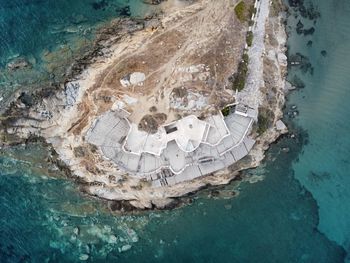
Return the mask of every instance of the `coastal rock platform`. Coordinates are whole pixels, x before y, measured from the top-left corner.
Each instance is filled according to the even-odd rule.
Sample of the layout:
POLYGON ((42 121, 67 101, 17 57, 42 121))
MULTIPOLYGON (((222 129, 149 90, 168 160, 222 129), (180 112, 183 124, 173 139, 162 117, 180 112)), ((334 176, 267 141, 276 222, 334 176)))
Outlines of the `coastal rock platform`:
POLYGON ((267 148, 283 131, 276 129, 276 122, 281 119, 284 95, 286 64, 284 58, 286 37, 280 13, 269 16, 270 5, 268 0, 246 1, 247 6, 255 7, 257 12, 253 20, 253 26, 249 27, 248 22, 239 20, 234 12, 237 1, 225 1, 202 0, 170 6, 172 1, 161 4, 167 7, 157 19, 156 26, 147 27, 145 22, 125 20, 111 23, 112 33, 120 22, 122 26, 113 39, 113 34, 99 44, 99 52, 84 62, 81 70, 60 87, 49 91, 43 90, 36 94, 23 94, 9 106, 1 122, 1 133, 4 144, 39 136, 50 144, 58 156, 60 163, 80 184, 83 191, 91 195, 114 202, 121 202, 140 209, 171 208, 178 198, 208 186, 226 184, 237 177, 239 171, 259 165, 267 148), (234 90, 232 82, 244 54, 252 56, 248 69, 247 83, 242 91, 234 90), (258 116, 263 113, 268 117, 268 126, 263 130, 258 116), (250 29, 254 36, 251 47, 246 48, 246 34, 250 29))

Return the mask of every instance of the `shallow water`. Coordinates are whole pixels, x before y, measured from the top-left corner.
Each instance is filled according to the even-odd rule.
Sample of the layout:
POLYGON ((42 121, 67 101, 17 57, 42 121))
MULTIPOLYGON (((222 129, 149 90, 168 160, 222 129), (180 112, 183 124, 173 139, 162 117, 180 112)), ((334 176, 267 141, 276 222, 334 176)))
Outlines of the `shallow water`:
MULTIPOLYGON (((44 165, 40 166, 40 161, 45 162, 44 149, 34 145, 26 148, 22 146, 0 153, 0 262, 76 262, 85 253, 91 262, 115 261, 120 262, 343 262, 349 247, 350 229, 349 225, 350 197, 347 188, 349 184, 349 140, 347 133, 350 127, 350 121, 347 117, 350 80, 347 64, 350 53, 348 18, 350 7, 347 0, 318 1, 314 0, 314 4, 322 14, 315 24, 315 34, 307 36, 298 36, 295 31, 295 21, 289 20, 288 24, 293 26, 289 42, 291 54, 299 52, 308 57, 314 69, 312 75, 293 68, 290 72, 290 79, 296 74, 305 82, 305 88, 294 92, 289 98, 287 111, 295 104, 300 115, 289 120, 286 112, 286 118, 296 139, 285 137, 270 148, 265 164, 258 169, 248 171, 246 175, 265 179, 253 184, 246 182, 239 186, 240 195, 233 198, 229 195, 238 186, 231 184, 221 191, 225 197, 208 198, 210 191, 202 192, 191 205, 171 211, 146 213, 132 216, 111 215, 102 202, 81 195, 75 185, 59 176, 53 177, 47 175, 44 165), (314 41, 311 48, 306 45, 309 40, 314 41), (323 50, 328 51, 325 57, 319 53, 323 50), (288 152, 281 150, 288 147, 288 152)), ((91 5, 84 1, 75 1, 76 10, 87 9, 86 13, 92 12, 91 5)), ((30 53, 40 52, 51 45, 46 42, 30 53)), ((19 37, 13 41, 20 48, 27 48, 19 37)), ((69 6, 62 4, 62 10, 56 10, 57 14, 64 14, 69 6)), ((36 1, 37 8, 47 3, 36 1)), ((314 22, 304 21, 306 28, 314 22)), ((100 21, 91 19, 92 26, 100 21)), ((64 20, 64 25, 70 25, 69 20, 64 20)), ((21 13, 19 6, 16 12, 21 13)))
MULTIPOLYGON (((350 183, 350 120, 349 116, 350 108, 349 100, 350 96, 350 73, 349 69, 350 53, 350 30, 349 25, 350 1, 314 1, 321 13, 321 17, 317 20, 315 34, 311 37, 301 37, 294 34, 290 42, 290 49, 291 53, 299 52, 308 57, 314 69, 313 75, 296 72, 305 83, 307 88, 293 94, 290 99, 290 104, 297 104, 301 115, 295 119, 296 123, 308 131, 309 139, 309 144, 304 147, 302 153, 299 157, 299 162, 292 164, 297 179, 311 192, 319 207, 319 228, 327 237, 348 249, 350 248, 350 194, 348 190, 350 183), (306 45, 309 40, 313 41, 312 48, 306 45), (321 54, 322 50, 326 51, 326 57, 321 54)), ((294 74, 294 69, 290 74, 294 74)))

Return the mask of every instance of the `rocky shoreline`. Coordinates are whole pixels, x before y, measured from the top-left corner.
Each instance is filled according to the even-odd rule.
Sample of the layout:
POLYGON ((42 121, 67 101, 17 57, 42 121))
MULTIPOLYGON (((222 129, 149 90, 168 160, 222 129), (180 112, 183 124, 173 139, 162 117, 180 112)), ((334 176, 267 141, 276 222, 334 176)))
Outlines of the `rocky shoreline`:
MULTIPOLYGON (((92 44, 89 50, 83 54, 70 65, 68 65, 60 83, 53 82, 34 90, 34 91, 24 87, 18 90, 13 94, 12 99, 5 104, 3 103, 0 108, 0 113, 5 116, 8 115, 8 111, 15 107, 16 101, 20 100, 27 107, 31 107, 34 105, 39 103, 41 98, 48 98, 54 95, 54 93, 65 90, 67 83, 77 80, 84 70, 99 59, 108 58, 111 52, 111 47, 120 41, 125 37, 141 30, 150 30, 160 25, 160 20, 157 13, 155 13, 142 19, 125 17, 117 18, 97 30, 95 39, 92 44), (23 96, 30 98, 31 102, 23 101, 23 96)), ((19 57, 10 62, 7 66, 12 71, 31 66, 29 62, 23 58, 19 57)))
MULTIPOLYGON (((81 117, 80 113, 87 107, 82 103, 85 93, 84 87, 90 87, 93 82, 103 76, 103 68, 111 67, 108 63, 113 60, 118 52, 122 52, 127 48, 137 48, 139 44, 133 40, 145 38, 145 32, 152 32, 172 21, 185 19, 203 8, 201 1, 185 9, 185 14, 181 14, 181 10, 164 17, 151 17, 144 20, 118 19, 112 22, 110 26, 103 29, 99 34, 92 50, 68 69, 66 74, 67 80, 64 84, 47 88, 31 93, 22 92, 16 95, 18 99, 13 101, 2 115, 1 120, 1 141, 3 147, 34 141, 40 138, 51 147, 53 154, 49 161, 64 171, 66 175, 76 181, 80 186, 81 191, 107 201, 111 210, 129 212, 135 209, 170 209, 180 205, 189 197, 200 190, 212 186, 229 184, 233 180, 241 180, 239 172, 246 169, 257 167, 264 158, 264 153, 272 143, 283 133, 288 132, 280 121, 284 104, 286 89, 285 79, 287 67, 286 56, 286 35, 284 27, 284 16, 281 12, 282 4, 275 6, 270 6, 270 14, 261 14, 268 16, 265 26, 264 43, 253 43, 252 50, 258 45, 264 50, 262 61, 263 68, 251 78, 263 77, 259 90, 249 89, 245 90, 244 96, 254 96, 259 98, 259 111, 263 118, 258 117, 257 123, 253 129, 252 133, 257 142, 252 151, 244 158, 225 170, 187 182, 172 186, 155 189, 149 186, 147 182, 133 178, 126 178, 124 173, 104 159, 99 156, 95 148, 87 145, 83 140, 76 136, 81 130, 81 124, 84 119, 91 121, 91 112, 87 111, 81 117), (259 128, 262 122, 268 122, 263 132, 259 128), (89 165, 89 159, 99 162, 97 166, 89 165), (85 158, 84 165, 77 161, 80 156, 85 158)), ((107 95, 101 99, 109 100, 107 95)), ((266 6, 269 1, 262 1, 266 6)))

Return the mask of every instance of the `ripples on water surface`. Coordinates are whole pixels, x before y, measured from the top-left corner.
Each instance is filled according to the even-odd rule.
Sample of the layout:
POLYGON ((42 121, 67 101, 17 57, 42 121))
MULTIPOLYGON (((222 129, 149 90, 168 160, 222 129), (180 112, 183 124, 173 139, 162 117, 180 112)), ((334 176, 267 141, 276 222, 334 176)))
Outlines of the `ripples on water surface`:
MULTIPOLYGON (((314 4, 322 14, 315 24, 316 32, 311 36, 298 36, 295 32, 295 26, 289 42, 291 54, 299 52, 308 57, 314 68, 312 75, 293 69, 289 76, 298 75, 305 83, 306 87, 290 96, 288 109, 295 103, 301 115, 291 121, 301 127, 296 129, 297 139, 284 138, 270 149, 265 166, 247 173, 264 177, 263 181, 253 184, 245 183, 240 186, 241 194, 235 198, 207 198, 208 193, 202 193, 192 205, 172 211, 142 214, 138 216, 111 216, 104 205, 81 195, 75 185, 57 176, 46 176, 58 172, 39 164, 45 162, 45 150, 37 146, 20 147, 0 152, 0 262, 75 262, 88 256, 90 261, 97 262, 111 261, 116 262, 342 262, 349 245, 349 177, 349 158, 350 140, 348 135, 350 122, 347 114, 350 110, 349 95, 350 78, 348 62, 350 58, 349 23, 350 4, 347 0, 315 1, 314 4), (289 148, 289 152, 281 151, 282 146, 289 148), (306 47, 309 40, 313 41, 312 47, 306 47), (321 56, 321 50, 326 50, 327 56, 321 56)), ((9 58, 18 54, 35 60, 35 67, 47 72, 47 63, 41 61, 42 53, 62 45, 74 45, 70 37, 80 25, 91 26, 114 15, 113 10, 118 1, 99 1, 96 10, 89 1, 0 1, 0 21, 1 65, 4 66, 9 58), (77 26, 74 21, 80 14, 87 19, 77 26), (105 2, 114 7, 102 10, 105 2), (66 28, 73 28, 72 33, 67 33, 66 28)), ((230 196, 233 185, 224 189, 225 196, 230 196)), ((3 74, 1 80, 3 84, 11 77, 3 74)), ((25 81, 15 75, 15 81, 25 81)), ((292 18, 288 25, 296 25, 292 18)), ((307 27, 311 22, 303 21, 307 27)), ((130 3, 137 7, 136 1, 130 3)))
MULTIPOLYGON (((301 116, 297 118, 296 123, 308 131, 309 138, 309 144, 305 146, 303 152, 299 157, 299 161, 293 165, 297 179, 311 192, 319 207, 319 215, 320 219, 319 228, 327 237, 348 249, 350 248, 350 194, 349 190, 350 182, 350 139, 349 135, 350 129, 350 69, 349 65, 350 61, 350 1, 324 0, 326 1, 313 1, 321 12, 321 17, 317 20, 315 34, 311 37, 301 37, 294 34, 290 42, 291 53, 299 52, 308 57, 314 69, 314 75, 297 73, 306 84, 306 88, 290 97, 290 102, 297 104, 301 116), (312 47, 305 47, 309 40, 313 40, 312 47), (327 51, 322 55, 323 50, 327 51)), ((290 75, 294 74, 293 70, 290 75)))

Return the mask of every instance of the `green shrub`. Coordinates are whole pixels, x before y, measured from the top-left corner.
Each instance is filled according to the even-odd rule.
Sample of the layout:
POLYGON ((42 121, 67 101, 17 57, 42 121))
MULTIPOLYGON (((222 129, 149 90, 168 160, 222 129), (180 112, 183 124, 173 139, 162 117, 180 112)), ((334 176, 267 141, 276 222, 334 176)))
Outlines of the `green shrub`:
POLYGON ((247 53, 244 53, 242 56, 242 62, 245 62, 247 65, 249 61, 249 57, 247 53))
POLYGON ((233 83, 233 87, 232 85, 233 90, 237 90, 240 91, 244 89, 246 79, 248 71, 248 68, 249 58, 248 54, 244 53, 242 57, 242 59, 238 66, 237 72, 235 73, 233 83))
POLYGON ((221 111, 224 117, 225 115, 225 117, 228 116, 230 113, 230 107, 226 107, 221 110, 221 111))
POLYGON ((260 107, 259 109, 258 122, 258 126, 257 131, 260 135, 264 133, 268 129, 271 124, 273 119, 274 119, 274 113, 270 110, 269 109, 260 107))
POLYGON ((242 22, 244 22, 246 20, 245 11, 246 7, 244 2, 242 1, 238 3, 235 8, 235 13, 238 19, 242 22))
POLYGON ((263 134, 268 128, 268 120, 267 116, 263 115, 264 114, 259 114, 258 119, 258 128, 257 132, 260 134, 263 134))
POLYGON ((252 45, 253 39, 253 33, 250 31, 248 31, 246 37, 246 42, 249 47, 252 45))

